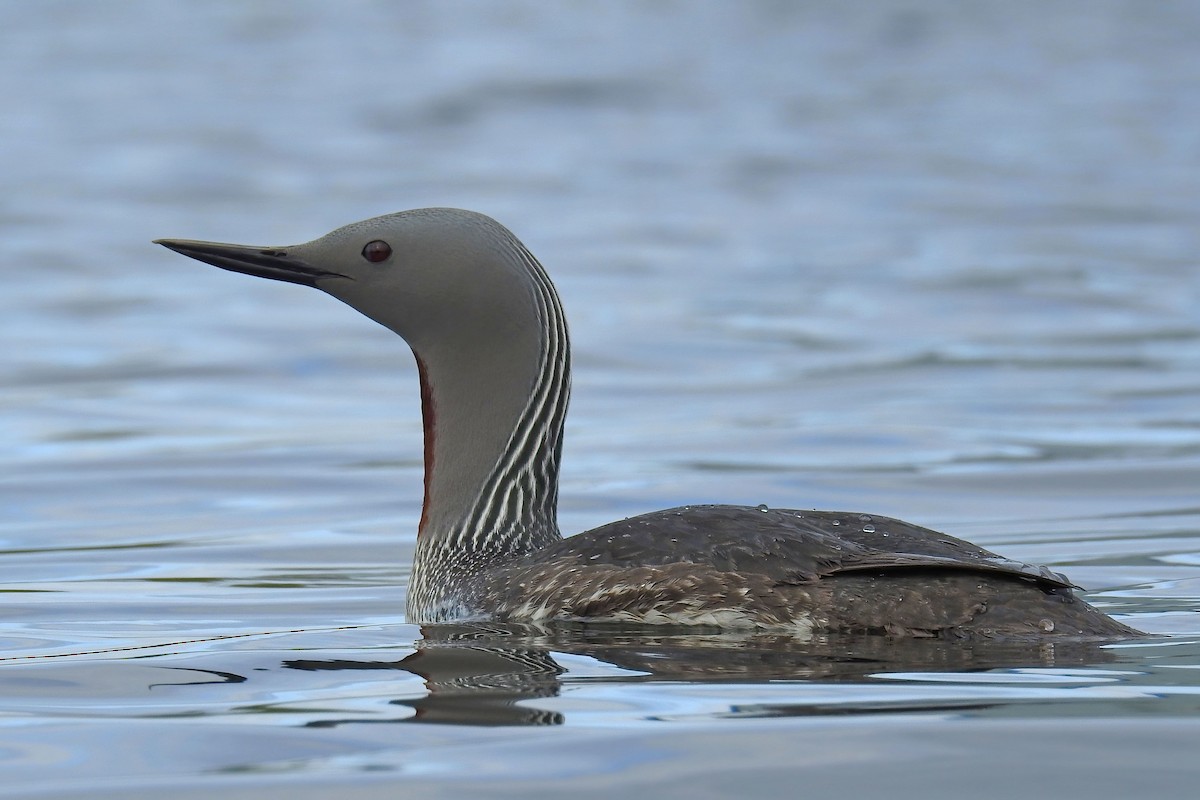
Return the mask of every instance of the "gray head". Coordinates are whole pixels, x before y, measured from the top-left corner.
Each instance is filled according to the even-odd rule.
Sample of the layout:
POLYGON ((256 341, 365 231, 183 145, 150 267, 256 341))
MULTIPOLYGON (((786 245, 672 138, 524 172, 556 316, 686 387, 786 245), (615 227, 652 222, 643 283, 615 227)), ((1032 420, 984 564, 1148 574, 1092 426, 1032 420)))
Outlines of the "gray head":
POLYGON ((495 341, 535 334, 537 324, 527 251, 507 229, 485 215, 460 209, 436 208, 400 212, 347 225, 310 242, 291 246, 259 247, 181 240, 157 240, 161 245, 223 269, 320 288, 403 337, 420 356, 428 347, 445 347, 457 342, 462 355, 478 347, 486 350, 495 341))
POLYGON ((437 208, 401 212, 347 225, 313 241, 293 246, 258 247, 186 240, 158 240, 165 247, 224 269, 319 288, 402 336, 416 354, 421 378, 426 441, 426 495, 421 527, 424 542, 437 541, 448 548, 489 549, 503 556, 541 546, 559 536, 555 518, 559 457, 569 389, 569 342, 557 294, 539 263, 507 229, 484 215, 464 210, 437 208))

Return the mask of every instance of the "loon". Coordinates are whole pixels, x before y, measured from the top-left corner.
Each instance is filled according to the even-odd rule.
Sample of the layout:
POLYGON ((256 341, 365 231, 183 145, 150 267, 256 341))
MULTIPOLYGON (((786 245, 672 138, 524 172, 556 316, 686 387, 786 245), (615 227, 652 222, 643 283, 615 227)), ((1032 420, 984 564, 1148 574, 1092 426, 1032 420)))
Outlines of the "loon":
POLYGON ((844 633, 923 637, 1127 637, 1141 635, 1077 598, 1068 579, 1043 567, 1013 561, 953 537, 891 518, 865 514, 723 505, 697 505, 645 513, 563 539, 557 521, 559 471, 571 376, 567 323, 556 290, 540 263, 507 228, 483 214, 459 209, 428 207, 355 222, 302 245, 267 247, 172 239, 155 240, 171 250, 226 270, 319 288, 404 338, 414 354, 418 370, 424 439, 424 495, 406 610, 407 621, 422 624, 473 621, 545 623, 560 621, 782 629, 801 635, 844 633))

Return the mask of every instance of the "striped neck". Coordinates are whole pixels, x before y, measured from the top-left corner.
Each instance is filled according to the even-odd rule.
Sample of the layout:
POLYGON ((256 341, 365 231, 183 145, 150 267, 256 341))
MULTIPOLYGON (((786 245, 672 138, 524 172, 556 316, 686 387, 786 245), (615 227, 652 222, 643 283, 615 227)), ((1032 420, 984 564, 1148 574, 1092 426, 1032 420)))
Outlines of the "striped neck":
POLYGON ((505 242, 514 267, 522 273, 520 297, 496 298, 510 305, 506 330, 489 332, 475 341, 415 349, 419 367, 425 440, 425 498, 408 597, 408 621, 427 623, 471 614, 471 579, 481 572, 561 540, 556 517, 562 440, 570 387, 570 350, 566 323, 556 291, 541 265, 515 238, 505 242))

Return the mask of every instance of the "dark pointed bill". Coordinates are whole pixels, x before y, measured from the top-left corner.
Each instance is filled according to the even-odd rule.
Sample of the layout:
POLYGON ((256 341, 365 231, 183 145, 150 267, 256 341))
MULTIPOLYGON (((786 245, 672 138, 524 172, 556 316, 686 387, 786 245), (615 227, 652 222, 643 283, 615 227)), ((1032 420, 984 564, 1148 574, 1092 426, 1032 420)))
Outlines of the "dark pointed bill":
POLYGON ((181 254, 220 268, 249 275, 315 287, 317 279, 328 276, 341 277, 345 276, 315 267, 281 249, 252 247, 203 241, 161 239, 154 242, 181 254))

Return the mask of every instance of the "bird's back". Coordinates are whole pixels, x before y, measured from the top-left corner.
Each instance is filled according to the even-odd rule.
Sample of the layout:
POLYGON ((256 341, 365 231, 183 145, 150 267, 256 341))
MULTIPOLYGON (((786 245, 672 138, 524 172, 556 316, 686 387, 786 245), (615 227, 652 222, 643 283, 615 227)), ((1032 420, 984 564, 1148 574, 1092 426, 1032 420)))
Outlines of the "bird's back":
POLYGON ((1119 636, 1134 633, 1076 598, 1067 579, 1042 567, 1009 560, 962 540, 895 519, 864 514, 712 505, 674 508, 629 518, 573 536, 487 574, 483 582, 484 601, 501 620, 559 619, 716 625, 722 627, 787 627, 807 632, 874 632, 920 635, 946 634, 1119 636))

